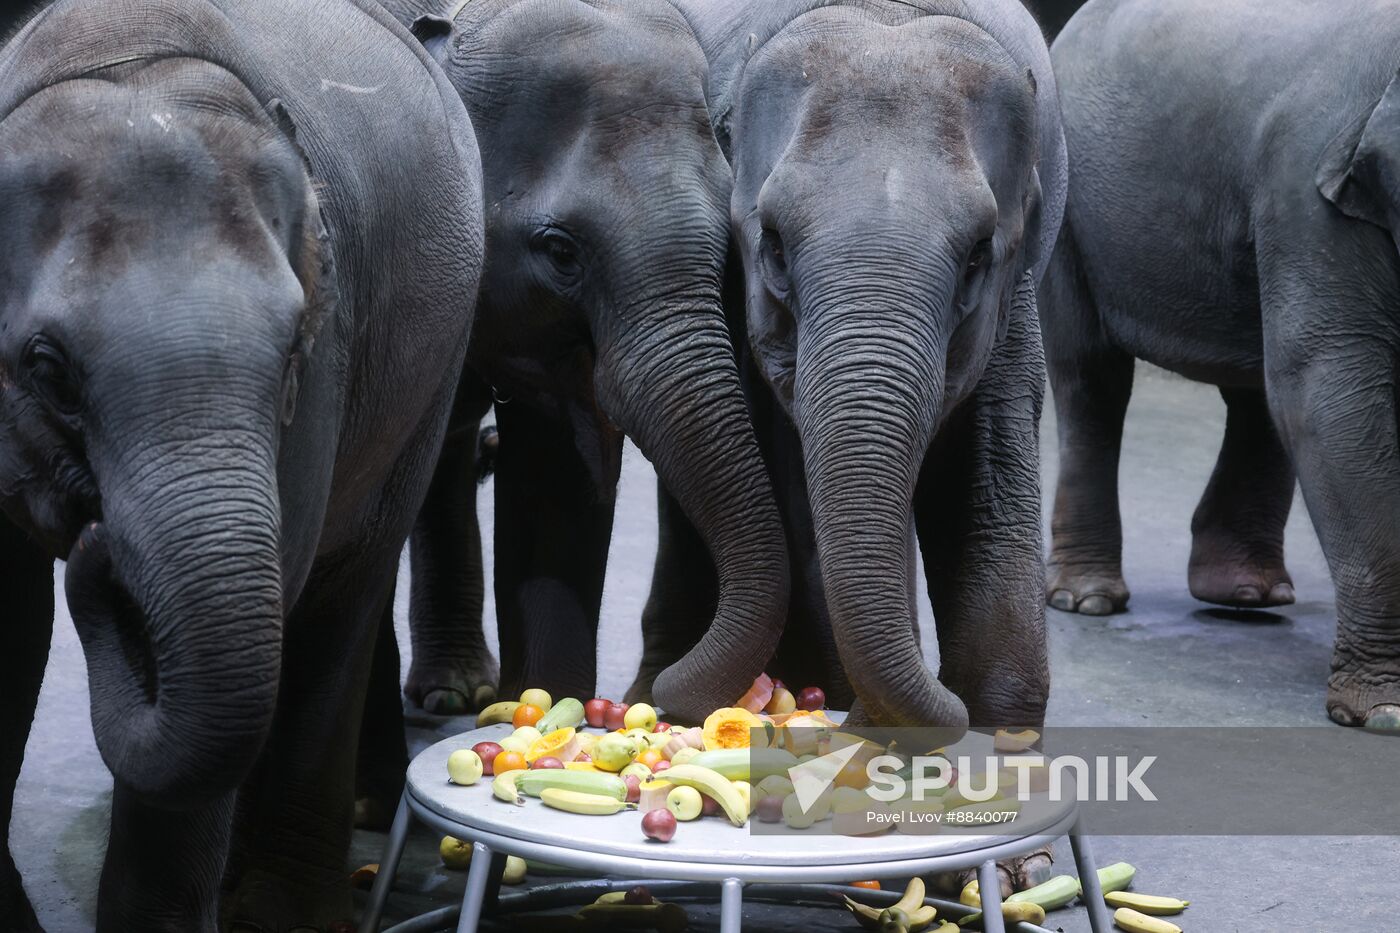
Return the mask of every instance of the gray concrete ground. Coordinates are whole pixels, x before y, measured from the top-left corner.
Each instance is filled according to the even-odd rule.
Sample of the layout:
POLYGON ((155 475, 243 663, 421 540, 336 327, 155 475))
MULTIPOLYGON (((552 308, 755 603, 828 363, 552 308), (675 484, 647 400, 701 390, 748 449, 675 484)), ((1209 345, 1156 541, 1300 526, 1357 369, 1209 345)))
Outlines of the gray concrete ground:
MULTIPOLYGON (((1094 620, 1049 611, 1053 684, 1049 720, 1061 725, 1325 725, 1324 688, 1333 629, 1332 592, 1320 550, 1299 500, 1288 526, 1288 558, 1301 602, 1281 612, 1245 617, 1218 612, 1190 599, 1185 582, 1190 516, 1213 464, 1223 428, 1223 406, 1215 391, 1140 365, 1126 432, 1122 472, 1126 572, 1133 594, 1130 613, 1094 620)), ((1194 905, 1177 921, 1189 932, 1392 929, 1399 900, 1395 872, 1400 841, 1390 838, 1171 837, 1106 837, 1095 840, 1101 863, 1124 859, 1139 867, 1138 889, 1190 898, 1194 905)), ((16 800, 13 848, 43 922, 54 933, 89 929, 110 803, 110 780, 91 739, 83 658, 66 612, 56 623, 53 653, 16 800)), ((653 478, 646 461, 628 448, 606 591, 600 657, 600 695, 619 696, 629 682, 640 653, 637 623, 648 585, 655 543, 653 478)), ((459 896, 463 878, 437 868, 434 838, 416 836, 402 875, 401 909, 451 902, 459 896)), ((756 907, 746 912, 747 930, 854 930, 851 920, 833 911, 756 907)), ((1057 470, 1052 409, 1043 423, 1044 489, 1053 490, 1057 470)), ((466 728, 466 721, 422 722, 413 727, 415 747, 466 728)), ((1089 930, 1084 911, 1079 908, 1052 913, 1049 925, 1073 933, 1089 930)), ((376 861, 383 835, 358 833, 353 864, 376 861)), ((696 928, 715 929, 715 913, 694 910, 696 928)), ((487 540, 492 520, 488 486, 481 496, 487 540)), ((1059 865, 1073 871, 1066 845, 1057 850, 1059 865)), ((405 651, 407 646, 402 598, 397 612, 405 651)), ((926 600, 921 622, 932 624, 926 600)))

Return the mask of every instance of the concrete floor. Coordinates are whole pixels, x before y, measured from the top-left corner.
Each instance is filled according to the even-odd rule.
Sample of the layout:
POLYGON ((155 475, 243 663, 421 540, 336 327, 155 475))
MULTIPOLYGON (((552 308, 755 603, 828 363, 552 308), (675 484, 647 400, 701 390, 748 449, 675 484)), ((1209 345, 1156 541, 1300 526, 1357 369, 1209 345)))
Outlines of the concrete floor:
MULTIPOLYGON (((1060 725, 1325 725, 1323 700, 1333 627, 1331 586, 1315 536, 1299 500, 1288 526, 1288 560, 1301 602, 1283 611, 1243 619, 1212 610, 1190 599, 1185 582, 1190 515, 1212 467, 1223 427, 1224 408, 1215 391, 1140 365, 1126 432, 1122 472, 1126 572, 1133 595, 1129 614, 1094 620, 1049 611, 1053 684, 1049 720, 1060 725)), ((1394 838, 1168 837, 1102 837, 1095 842, 1101 864, 1123 859, 1138 866, 1138 890, 1177 895, 1194 903, 1178 921, 1189 932, 1392 929, 1400 896, 1394 880, 1400 842, 1394 838)), ((42 921, 52 933, 89 929, 110 804, 110 778, 91 740, 83 659, 66 612, 56 624, 53 654, 16 799, 12 846, 42 921)), ((649 581, 655 542, 653 478, 648 464, 630 447, 625 464, 604 609, 599 693, 620 696, 641 654, 637 626, 649 581)), ((412 845, 401 882, 416 895, 398 899, 402 907, 447 903, 459 897, 463 878, 437 868, 434 839, 422 834, 412 845)), ((851 920, 835 912, 756 907, 746 912, 749 928, 767 930, 854 930, 851 920)), ((1053 491, 1056 472, 1053 411, 1048 407, 1043 427, 1044 489, 1053 491)), ((414 728, 415 745, 463 730, 466 722, 422 722, 414 728)), ((1083 908, 1054 912, 1047 925, 1072 933, 1089 930, 1083 908)), ((377 861, 382 834, 359 833, 352 864, 377 861)), ((692 910, 695 929, 716 929, 714 910, 692 910)), ((492 501, 487 488, 482 495, 483 524, 489 541, 492 501)), ((1059 865, 1073 871, 1066 845, 1059 846, 1059 865)), ((932 624, 925 600, 922 623, 932 624)))

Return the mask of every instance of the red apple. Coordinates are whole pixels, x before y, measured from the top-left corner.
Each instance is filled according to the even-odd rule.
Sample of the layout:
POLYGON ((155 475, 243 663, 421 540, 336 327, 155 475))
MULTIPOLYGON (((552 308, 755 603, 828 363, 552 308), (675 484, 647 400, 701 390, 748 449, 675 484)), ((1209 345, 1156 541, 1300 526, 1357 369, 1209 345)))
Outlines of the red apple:
POLYGON ((667 732, 672 726, 668 723, 658 721, 652 731, 655 734, 667 732))
POLYGON ((623 903, 632 906, 646 906, 655 903, 653 896, 647 887, 639 885, 631 889, 626 893, 623 903))
POLYGON ((666 759, 661 759, 653 765, 651 769, 653 774, 659 774, 667 770, 672 766, 670 761, 666 759))
POLYGON ((783 821, 783 798, 779 796, 766 796, 760 800, 756 810, 756 815, 761 822, 770 823, 778 823, 783 821))
POLYGON ((607 706, 604 716, 604 727, 611 731, 623 729, 625 716, 630 704, 613 702, 607 706))
POLYGON ((494 759, 504 750, 498 743, 484 741, 475 745, 471 748, 479 757, 483 764, 483 775, 494 775, 493 765, 494 759))
POLYGON ((805 711, 812 711, 824 709, 826 704, 826 698, 823 690, 817 687, 804 687, 796 697, 797 709, 805 711))
POLYGON ((640 795, 640 779, 635 775, 627 775, 622 778, 627 788, 625 802, 632 803, 638 802, 640 795))
POLYGON ((606 710, 612 701, 600 698, 588 700, 584 705, 585 721, 589 727, 600 728, 604 726, 606 710))
POLYGON ((546 756, 537 759, 531 766, 532 769, 564 769, 564 764, 556 757, 546 756))
POLYGON ((716 816, 722 810, 718 801, 706 794, 702 794, 702 817, 716 816))
POLYGON ((648 838, 661 842, 669 842, 674 836, 677 825, 676 817, 668 809, 663 808, 649 811, 642 819, 642 830, 648 838))

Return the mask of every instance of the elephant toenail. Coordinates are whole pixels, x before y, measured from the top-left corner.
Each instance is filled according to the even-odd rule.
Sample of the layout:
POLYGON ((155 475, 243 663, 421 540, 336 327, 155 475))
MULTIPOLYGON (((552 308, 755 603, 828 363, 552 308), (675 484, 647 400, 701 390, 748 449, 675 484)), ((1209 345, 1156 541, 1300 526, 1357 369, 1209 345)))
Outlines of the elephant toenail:
POLYGON ((486 684, 477 687, 473 694, 472 705, 473 710, 479 711, 494 702, 497 696, 497 692, 494 686, 486 684))
POLYGON ((1111 614, 1113 610, 1112 603, 1107 596, 1099 595, 1086 596, 1079 604, 1078 612, 1084 615, 1095 616, 1105 616, 1111 614))
POLYGON ((1400 733, 1400 706, 1393 704, 1380 704, 1373 707, 1367 715, 1364 727, 1367 731, 1386 733, 1400 733))
POLYGON ((1296 598, 1294 588, 1290 583, 1283 582, 1277 584, 1270 590, 1269 599, 1275 605, 1290 605, 1294 603, 1296 598))
POLYGON ((1049 602, 1052 607, 1062 611, 1071 612, 1075 611, 1075 600, 1073 595, 1070 591, 1061 589, 1054 591, 1051 595, 1049 602))
POLYGON ((1357 718, 1346 708, 1342 706, 1328 706, 1328 714, 1334 723, 1344 726, 1353 726, 1358 724, 1357 718))
POLYGON ((439 688, 428 692, 423 698, 423 707, 426 712, 437 715, 464 715, 467 711, 467 704, 466 699, 459 691, 449 688, 439 688))
POLYGON ((1236 588, 1234 594, 1235 601, 1239 604, 1244 605, 1256 605, 1262 602, 1263 598, 1262 590, 1258 587, 1253 585, 1243 585, 1236 588))

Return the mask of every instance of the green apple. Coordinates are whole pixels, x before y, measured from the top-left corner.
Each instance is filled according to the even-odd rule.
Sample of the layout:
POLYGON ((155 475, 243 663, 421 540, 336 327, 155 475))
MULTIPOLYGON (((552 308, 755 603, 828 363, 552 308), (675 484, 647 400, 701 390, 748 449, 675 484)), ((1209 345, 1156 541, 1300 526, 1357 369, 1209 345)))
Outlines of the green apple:
POLYGON ((683 786, 676 786, 668 793, 666 801, 667 809, 675 816, 678 821, 689 821, 697 819, 703 811, 703 801, 701 793, 695 787, 683 786))
POLYGON ((643 703, 630 705, 624 716, 624 728, 629 730, 634 729, 643 729, 647 733, 651 733, 658 720, 657 713, 651 705, 643 703))
POLYGON ((470 749, 458 749, 451 754, 447 762, 447 768, 450 781, 455 784, 467 786, 474 784, 481 778, 484 772, 484 766, 478 754, 470 749))

